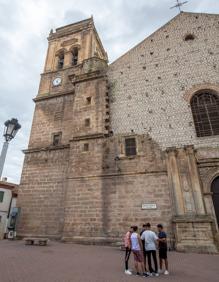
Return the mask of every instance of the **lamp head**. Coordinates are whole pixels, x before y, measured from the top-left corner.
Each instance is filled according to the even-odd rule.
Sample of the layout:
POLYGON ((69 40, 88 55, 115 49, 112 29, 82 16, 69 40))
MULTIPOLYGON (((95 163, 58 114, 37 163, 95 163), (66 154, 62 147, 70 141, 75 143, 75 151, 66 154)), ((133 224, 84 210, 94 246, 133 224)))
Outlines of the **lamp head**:
POLYGON ((21 125, 19 124, 17 119, 13 118, 11 120, 7 120, 5 123, 4 136, 6 141, 8 142, 12 140, 15 136, 18 131, 21 127, 21 125))

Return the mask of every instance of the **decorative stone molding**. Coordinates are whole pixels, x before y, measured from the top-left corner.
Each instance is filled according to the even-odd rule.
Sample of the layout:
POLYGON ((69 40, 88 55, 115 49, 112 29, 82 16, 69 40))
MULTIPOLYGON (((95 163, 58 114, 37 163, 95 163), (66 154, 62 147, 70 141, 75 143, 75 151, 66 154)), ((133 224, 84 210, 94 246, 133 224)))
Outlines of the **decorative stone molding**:
POLYGON ((202 168, 201 174, 201 178, 203 186, 203 193, 207 194, 211 193, 211 185, 214 179, 219 176, 219 168, 217 167, 210 167, 203 170, 202 168))
POLYGON ((78 39, 77 38, 73 38, 62 42, 61 45, 63 47, 68 46, 74 44, 78 42, 78 39))
POLYGON ((55 54, 55 56, 59 56, 60 54, 60 53, 64 52, 62 53, 66 53, 68 51, 64 48, 60 48, 62 49, 57 50, 55 54))
POLYGON ((219 94, 219 84, 203 83, 205 84, 199 84, 195 85, 187 91, 185 93, 183 96, 183 97, 186 101, 190 103, 191 99, 195 93, 196 93, 202 90, 210 90, 216 92, 219 96, 218 92, 219 94))

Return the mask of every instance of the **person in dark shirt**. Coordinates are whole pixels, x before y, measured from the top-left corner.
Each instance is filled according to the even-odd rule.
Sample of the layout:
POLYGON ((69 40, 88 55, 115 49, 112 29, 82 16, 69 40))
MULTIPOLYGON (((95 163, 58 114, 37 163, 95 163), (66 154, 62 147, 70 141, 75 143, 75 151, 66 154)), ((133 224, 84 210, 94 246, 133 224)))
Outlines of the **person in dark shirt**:
POLYGON ((159 256, 160 268, 160 272, 162 272, 163 262, 164 260, 165 265, 165 269, 164 274, 167 275, 169 274, 168 267, 167 250, 167 236, 163 229, 162 223, 157 225, 158 231, 158 238, 159 256))
MULTIPOLYGON (((145 242, 145 240, 142 240, 143 248, 144 263, 144 267, 146 272, 147 272, 146 257, 145 242)), ((143 224, 142 229, 141 233, 140 231, 140 237, 146 229, 146 224, 143 224)))

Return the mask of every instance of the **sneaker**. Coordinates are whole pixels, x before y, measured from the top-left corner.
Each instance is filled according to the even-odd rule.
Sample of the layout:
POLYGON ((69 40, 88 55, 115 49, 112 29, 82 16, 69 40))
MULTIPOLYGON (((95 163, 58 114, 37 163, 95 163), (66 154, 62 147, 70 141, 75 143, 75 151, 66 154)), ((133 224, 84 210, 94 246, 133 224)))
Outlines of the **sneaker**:
POLYGON ((149 276, 147 272, 144 272, 143 275, 144 277, 148 277, 149 276))
POLYGON ((166 269, 164 272, 164 275, 169 275, 169 273, 166 269))
POLYGON ((154 273, 152 274, 156 277, 159 277, 159 273, 154 273))
POLYGON ((125 270, 125 274, 130 275, 132 275, 132 272, 129 270, 125 270))
POLYGON ((147 272, 147 275, 151 277, 153 276, 153 274, 149 272, 147 272))
POLYGON ((142 275, 138 272, 134 275, 139 276, 140 276, 142 275))

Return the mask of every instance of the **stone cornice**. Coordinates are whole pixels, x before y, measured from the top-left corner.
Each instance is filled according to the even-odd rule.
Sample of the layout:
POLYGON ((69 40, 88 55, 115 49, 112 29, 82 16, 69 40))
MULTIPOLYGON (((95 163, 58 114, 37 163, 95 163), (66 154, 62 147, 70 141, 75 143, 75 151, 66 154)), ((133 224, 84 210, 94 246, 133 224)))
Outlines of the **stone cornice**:
POLYGON ((199 222, 203 223, 204 222, 214 222, 214 219, 209 215, 202 215, 190 214, 192 215, 188 215, 174 216, 173 218, 173 222, 176 223, 183 223, 187 222, 185 223, 199 222))
POLYGON ((72 34, 82 32, 80 31, 92 29, 94 28, 94 24, 92 16, 91 18, 86 19, 78 22, 61 27, 56 29, 55 33, 51 32, 48 38, 48 41, 51 41, 56 39, 62 37, 72 34))
POLYGON ((29 149, 23 150, 23 152, 24 154, 35 153, 48 151, 61 150, 70 148, 70 146, 68 143, 67 145, 53 146, 44 147, 38 148, 29 149))
POLYGON ((71 69, 75 71, 77 71, 77 70, 82 68, 83 64, 83 62, 79 64, 78 64, 75 66, 67 66, 61 69, 56 70, 58 69, 47 71, 46 71, 40 74, 42 76, 51 74, 55 74, 65 72, 67 70, 71 69))
POLYGON ((70 75, 69 78, 74 85, 78 83, 86 81, 91 80, 102 78, 106 76, 106 74, 101 71, 97 70, 99 71, 96 71, 92 72, 79 75, 70 75))
POLYGON ((165 170, 157 170, 153 171, 140 171, 136 172, 116 173, 106 173, 91 175, 78 176, 72 177, 68 177, 68 179, 77 180, 83 179, 98 178, 105 178, 118 177, 131 176, 136 177, 136 175, 155 175, 153 174, 166 175, 167 177, 167 171, 165 170))
POLYGON ((45 94, 45 95, 43 94, 33 99, 34 102, 42 101, 43 100, 56 98, 61 96, 72 95, 74 94, 74 90, 70 90, 72 91, 63 92, 52 94, 45 94))
POLYGON ((80 136, 73 137, 70 141, 71 142, 79 141, 82 140, 97 139, 101 138, 105 138, 105 135, 102 133, 95 133, 97 134, 92 134, 80 136))

